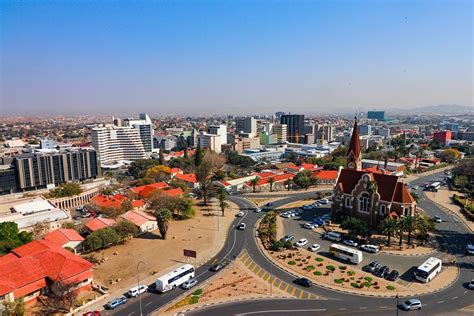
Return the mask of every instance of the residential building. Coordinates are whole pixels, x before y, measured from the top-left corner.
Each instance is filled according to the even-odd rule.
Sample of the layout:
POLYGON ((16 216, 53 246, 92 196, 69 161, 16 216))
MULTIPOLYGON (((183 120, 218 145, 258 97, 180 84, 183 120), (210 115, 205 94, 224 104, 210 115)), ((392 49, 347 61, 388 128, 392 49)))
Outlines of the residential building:
POLYGON ((222 125, 212 125, 208 126, 207 131, 208 134, 216 135, 220 136, 220 141, 221 145, 224 145, 228 143, 227 136, 227 126, 224 124, 220 124, 222 125))
POLYGON ((153 140, 154 130, 152 122, 148 114, 144 113, 140 113, 138 120, 128 118, 123 120, 125 126, 133 127, 139 131, 140 138, 143 146, 145 153, 150 154, 153 150, 153 140))
POLYGON ((339 170, 319 170, 312 173, 312 177, 316 178, 318 180, 318 184, 327 185, 335 185, 339 174, 339 170))
POLYGON ((361 160, 362 164, 362 169, 376 168, 385 170, 389 172, 389 174, 399 176, 403 175, 405 169, 405 165, 404 163, 400 163, 388 161, 387 162, 383 161, 373 160, 367 159, 363 159, 361 160))
POLYGON ((251 134, 254 136, 258 135, 257 134, 257 120, 253 117, 239 117, 235 119, 235 132, 236 134, 245 133, 251 134))
POLYGON ((109 126, 105 127, 92 128, 92 145, 98 153, 100 164, 103 165, 112 164, 121 161, 132 161, 146 158, 147 156, 141 139, 139 130, 129 126, 124 127, 109 126))
MULTIPOLYGON (((182 188, 174 188, 168 185, 167 183, 163 182, 159 182, 155 183, 141 186, 135 187, 131 189, 134 193, 138 194, 141 198, 146 199, 150 198, 154 193, 158 191, 166 195, 171 196, 180 196, 185 193, 180 189, 182 188)), ((179 174, 182 174, 182 170, 181 172, 176 173, 172 176, 174 177, 179 174)))
POLYGON ((374 135, 382 136, 387 138, 391 136, 391 132, 390 128, 386 127, 376 127, 374 131, 374 135))
POLYGON ((385 111, 368 111, 367 116, 368 119, 373 119, 379 121, 384 121, 386 120, 385 115, 385 111))
POLYGON ((304 143, 305 130, 304 127, 304 115, 288 114, 286 115, 282 115, 279 123, 287 125, 287 138, 288 142, 293 143, 304 143))
POLYGON ((73 229, 68 229, 60 228, 49 232, 42 238, 48 241, 63 248, 67 248, 71 249, 76 253, 83 251, 83 245, 84 239, 77 231, 73 229))
POLYGON ((363 124, 365 125, 359 125, 358 127, 360 136, 361 135, 372 135, 372 129, 371 125, 363 124))
POLYGON ((199 187, 199 183, 196 175, 194 174, 176 174, 175 179, 179 180, 183 182, 191 189, 198 189, 199 187))
POLYGON ((209 134, 205 133, 202 133, 198 135, 198 142, 200 147, 203 148, 208 148, 208 149, 217 153, 220 153, 222 149, 221 148, 221 137, 218 135, 209 134))
POLYGON ((402 216, 411 216, 415 214, 417 205, 406 184, 402 183, 398 176, 388 175, 381 173, 373 173, 362 170, 362 158, 359 140, 359 136, 356 119, 348 150, 346 168, 341 170, 334 190, 334 194, 332 210, 334 216, 339 213, 358 218, 365 221, 372 227, 377 227, 385 218, 390 217, 398 219, 402 216))
POLYGON ((85 223, 84 228, 87 231, 91 233, 104 228, 111 227, 117 224, 116 220, 111 218, 103 218, 97 217, 85 223))
POLYGON ((448 130, 444 131, 433 132, 433 140, 441 145, 445 146, 449 144, 449 142, 452 138, 452 131, 448 130))
MULTIPOLYGON (((285 190, 287 185, 287 181, 294 178, 295 174, 291 173, 284 173, 282 174, 273 174, 269 176, 263 177, 263 178, 257 175, 258 181, 255 187, 258 190, 270 190, 271 189, 276 191, 281 190, 285 190)), ((247 190, 253 190, 253 186, 249 181, 245 184, 247 190)))
POLYGON ((132 223, 138 227, 141 233, 146 233, 144 232, 152 231, 158 229, 158 225, 157 222, 156 217, 152 215, 142 211, 138 211, 132 210, 120 215, 120 218, 128 221, 132 223))
POLYGON ((34 303, 40 295, 49 292, 51 287, 57 282, 70 283, 74 282, 76 291, 85 291, 90 290, 93 279, 93 265, 89 262, 52 242, 45 240, 36 240, 14 249, 10 254, 0 257, 0 301, 12 302, 16 299, 22 298, 25 303, 34 303))
POLYGON ((98 164, 97 152, 92 149, 82 149, 75 149, 56 151, 39 151, 32 153, 18 155, 14 157, 14 164, 17 180, 17 190, 25 190, 43 188, 51 188, 66 182, 79 181, 101 177, 101 170, 98 164))

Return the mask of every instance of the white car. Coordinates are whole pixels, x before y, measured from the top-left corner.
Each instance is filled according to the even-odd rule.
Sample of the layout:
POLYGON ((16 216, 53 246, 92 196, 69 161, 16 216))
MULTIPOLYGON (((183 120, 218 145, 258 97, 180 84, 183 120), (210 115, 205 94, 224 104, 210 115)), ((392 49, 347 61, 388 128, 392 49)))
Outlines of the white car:
POLYGON ((255 213, 259 213, 263 210, 259 207, 256 207, 254 210, 255 213))
POLYGON ((419 188, 419 186, 418 185, 414 185, 412 188, 412 190, 418 190, 419 188))
POLYGON ((308 244, 308 240, 304 238, 303 238, 299 240, 295 243, 296 248, 297 247, 302 247, 308 244))
POLYGON ((146 285, 139 285, 139 286, 129 289, 128 294, 129 297, 135 297, 147 291, 148 290, 148 286, 146 285))
POLYGON ((469 289, 474 289, 474 278, 473 281, 472 279, 468 285, 469 289))
POLYGON ((377 253, 379 251, 379 247, 374 245, 366 244, 368 245, 363 245, 360 247, 361 249, 371 253, 377 253))
POLYGON ((466 247, 466 252, 471 255, 474 255, 474 244, 467 244, 466 247))
POLYGON ((238 217, 243 217, 244 216, 244 212, 242 211, 239 212, 235 215, 238 217))
POLYGON ((352 240, 344 240, 342 243, 349 246, 356 247, 358 246, 358 243, 352 240))
POLYGON ((313 252, 315 252, 320 249, 321 246, 318 244, 314 244, 312 245, 307 249, 313 252))
POLYGON ((437 223, 442 223, 442 218, 439 216, 434 216, 434 221, 437 223))
POLYGON ((238 230, 245 230, 246 226, 246 224, 244 223, 240 223, 237 227, 238 230))
POLYGON ((307 222, 309 223, 305 223, 303 226, 304 228, 309 229, 314 229, 315 227, 315 225, 311 223, 307 222))
POLYGON ((329 202, 330 201, 326 198, 322 199, 318 201, 320 204, 328 204, 329 202))

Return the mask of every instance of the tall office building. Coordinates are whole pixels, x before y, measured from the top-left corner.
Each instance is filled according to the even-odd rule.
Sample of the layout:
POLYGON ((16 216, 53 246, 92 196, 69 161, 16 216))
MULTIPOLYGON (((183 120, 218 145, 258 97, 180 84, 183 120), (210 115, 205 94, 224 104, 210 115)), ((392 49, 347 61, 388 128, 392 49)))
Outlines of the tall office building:
POLYGON ((220 141, 221 145, 224 145, 228 143, 227 138, 227 126, 223 124, 221 125, 212 125, 208 126, 207 131, 207 133, 220 136, 220 141))
POLYGON ((291 143, 304 143, 305 136, 304 119, 304 115, 289 114, 287 115, 282 115, 279 123, 287 125, 287 140, 291 143))
POLYGON ((287 113, 283 112, 279 111, 280 112, 276 112, 275 115, 276 122, 279 122, 281 118, 281 116, 285 115, 287 113))
POLYGON ((257 134, 257 120, 253 117, 240 117, 235 119, 235 124, 236 122, 235 128, 235 132, 236 134, 243 133, 251 134, 254 136, 258 135, 257 134))
POLYGON ((210 134, 206 133, 202 133, 198 135, 198 142, 200 147, 203 148, 208 148, 208 149, 217 153, 220 153, 222 149, 221 150, 221 145, 220 141, 221 139, 219 135, 210 134))
POLYGON ((92 149, 71 149, 71 150, 40 152, 19 155, 14 157, 14 166, 16 170, 18 189, 22 190, 35 188, 33 189, 48 187, 52 185, 56 186, 66 182, 97 178, 102 174, 98 163, 98 159, 96 151, 92 149))
POLYGON ((371 125, 363 124, 365 125, 360 125, 358 126, 358 130, 360 135, 370 135, 372 134, 372 130, 371 125))
POLYGON ((143 144, 144 149, 146 154, 151 154, 153 147, 153 139, 154 131, 152 122, 149 116, 145 113, 140 113, 139 119, 132 119, 128 118, 123 120, 125 126, 132 127, 139 130, 140 138, 143 144))
POLYGON ((378 121, 385 121, 385 111, 368 111, 367 116, 368 119, 374 119, 378 121))
POLYGON ((274 141, 275 141, 278 143, 282 143, 287 141, 287 125, 285 124, 274 124, 272 127, 272 132, 274 141))
POLYGON ((114 163, 123 160, 131 160, 146 159, 146 154, 140 135, 140 130, 129 126, 124 127, 108 126, 106 127, 92 128, 92 145, 95 149, 97 151, 101 165, 114 163))

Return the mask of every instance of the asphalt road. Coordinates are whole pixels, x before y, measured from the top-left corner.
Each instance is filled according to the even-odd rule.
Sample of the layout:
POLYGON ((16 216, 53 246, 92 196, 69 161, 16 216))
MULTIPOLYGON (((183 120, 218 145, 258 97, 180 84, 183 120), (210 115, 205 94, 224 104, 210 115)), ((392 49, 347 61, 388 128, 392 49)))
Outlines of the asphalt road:
MULTIPOLYGON (((189 312, 186 315, 264 315, 287 314, 309 315, 320 314, 329 315, 333 314, 342 315, 352 314, 371 315, 385 315, 396 312, 397 299, 391 298, 374 298, 365 296, 351 295, 322 288, 314 285, 311 289, 304 289, 327 299, 325 300, 277 300, 273 299, 223 304, 204 308, 189 312)), ((447 246, 447 251, 451 251, 455 254, 460 270, 460 276, 453 285, 439 292, 417 297, 423 302, 423 309, 413 313, 419 315, 432 315, 452 312, 474 303, 474 291, 467 289, 466 283, 474 278, 474 270, 473 257, 466 255, 464 248, 468 241, 474 242, 473 236, 457 217, 445 213, 436 205, 425 198, 421 193, 419 206, 431 216, 439 215, 446 220, 438 225, 438 229, 447 246)), ((247 230, 244 247, 256 263, 267 271, 271 271, 277 277, 288 283, 292 281, 295 277, 280 269, 261 254, 252 235, 253 231, 247 230)), ((274 208, 306 197, 303 195, 298 195, 274 202, 274 208)), ((411 185, 434 181, 439 178, 443 173, 437 173, 412 182, 411 185)), ((248 201, 234 197, 236 203, 241 207, 249 207, 248 201)), ((252 226, 257 216, 248 216, 247 222, 248 226, 252 226)), ((403 302, 402 297, 398 301, 403 302)))

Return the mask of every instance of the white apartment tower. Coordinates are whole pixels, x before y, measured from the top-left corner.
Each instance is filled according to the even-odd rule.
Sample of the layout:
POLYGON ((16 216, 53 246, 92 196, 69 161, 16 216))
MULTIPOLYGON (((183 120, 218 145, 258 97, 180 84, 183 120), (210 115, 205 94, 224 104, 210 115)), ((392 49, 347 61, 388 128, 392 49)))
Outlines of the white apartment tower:
POLYGON ((145 113, 140 113, 139 119, 132 119, 128 118, 123 120, 125 126, 132 127, 139 130, 140 138, 143 144, 145 152, 149 155, 153 152, 153 140, 154 130, 152 122, 149 116, 145 113))
POLYGON ((207 129, 207 133, 209 134, 216 135, 220 136, 220 145, 227 144, 228 140, 227 139, 227 126, 223 124, 219 125, 210 125, 207 129))
POLYGON ((198 135, 198 142, 200 147, 203 148, 207 148, 217 153, 221 153, 221 139, 219 135, 210 134, 206 133, 203 133, 198 135))
POLYGON ((276 139, 277 143, 283 143, 287 141, 287 125, 285 124, 274 124, 272 127, 272 134, 276 135, 276 139))

